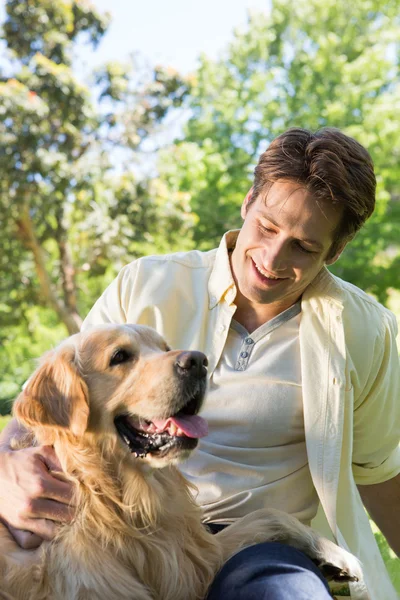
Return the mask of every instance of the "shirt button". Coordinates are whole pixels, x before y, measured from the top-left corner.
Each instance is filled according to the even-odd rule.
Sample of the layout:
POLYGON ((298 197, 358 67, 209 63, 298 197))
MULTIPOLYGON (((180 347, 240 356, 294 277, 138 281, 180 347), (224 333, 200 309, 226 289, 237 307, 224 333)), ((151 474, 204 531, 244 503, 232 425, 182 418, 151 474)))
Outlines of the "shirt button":
POLYGON ((249 345, 254 343, 253 339, 251 337, 248 337, 248 339, 247 337, 245 341, 247 345, 248 343, 249 345))
POLYGON ((243 358, 247 358, 248 356, 248 352, 244 352, 246 351, 242 352, 241 351, 240 356, 243 358))
POLYGON ((224 325, 220 325, 218 328, 219 333, 220 332, 223 332, 226 328, 224 325))

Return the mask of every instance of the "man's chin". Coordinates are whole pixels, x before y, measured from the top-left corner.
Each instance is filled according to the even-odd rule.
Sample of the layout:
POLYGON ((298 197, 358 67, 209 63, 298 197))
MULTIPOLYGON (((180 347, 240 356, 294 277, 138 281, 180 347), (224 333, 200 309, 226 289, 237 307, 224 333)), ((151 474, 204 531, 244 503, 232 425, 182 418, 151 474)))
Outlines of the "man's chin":
POLYGON ((283 280, 278 284, 274 285, 269 288, 254 286, 250 289, 248 291, 247 299, 253 304, 258 304, 265 305, 277 302, 284 300, 287 295, 288 297, 287 283, 286 285, 283 280))

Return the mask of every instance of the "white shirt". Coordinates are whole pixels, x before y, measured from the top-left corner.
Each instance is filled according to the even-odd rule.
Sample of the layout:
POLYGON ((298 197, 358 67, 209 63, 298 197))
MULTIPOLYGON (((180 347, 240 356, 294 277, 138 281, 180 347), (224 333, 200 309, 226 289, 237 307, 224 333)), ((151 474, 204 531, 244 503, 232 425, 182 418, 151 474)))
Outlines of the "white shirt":
POLYGON ((209 423, 209 435, 200 441, 199 447, 181 467, 182 472, 198 487, 197 501, 204 508, 206 522, 229 523, 261 507, 279 508, 295 516, 308 525, 315 516, 318 505, 318 498, 313 485, 308 463, 304 427, 299 344, 299 327, 302 307, 297 303, 249 335, 243 326, 232 320, 222 356, 210 378, 209 388, 201 414, 209 423))

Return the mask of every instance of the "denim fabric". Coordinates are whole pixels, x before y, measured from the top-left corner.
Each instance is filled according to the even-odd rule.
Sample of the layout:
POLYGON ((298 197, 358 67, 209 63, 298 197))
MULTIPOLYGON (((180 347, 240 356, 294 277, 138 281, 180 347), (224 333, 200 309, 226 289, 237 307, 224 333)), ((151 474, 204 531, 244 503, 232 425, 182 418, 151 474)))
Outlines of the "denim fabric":
POLYGON ((219 572, 210 588, 207 600, 332 600, 327 583, 318 569, 311 560, 302 552, 292 547, 277 542, 254 545, 241 551, 230 559, 219 572))

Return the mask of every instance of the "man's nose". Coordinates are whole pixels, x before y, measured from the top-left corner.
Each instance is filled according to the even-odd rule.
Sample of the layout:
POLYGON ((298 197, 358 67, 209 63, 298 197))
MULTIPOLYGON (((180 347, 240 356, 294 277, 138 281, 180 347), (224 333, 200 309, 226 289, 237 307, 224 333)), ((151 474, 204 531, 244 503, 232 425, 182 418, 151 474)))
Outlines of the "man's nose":
POLYGON ((288 249, 286 243, 275 240, 269 244, 265 250, 263 259, 264 267, 268 270, 273 274, 276 274, 286 269, 288 260, 288 249))

